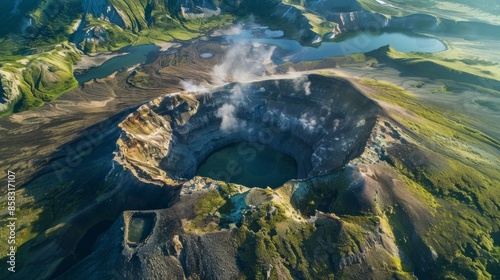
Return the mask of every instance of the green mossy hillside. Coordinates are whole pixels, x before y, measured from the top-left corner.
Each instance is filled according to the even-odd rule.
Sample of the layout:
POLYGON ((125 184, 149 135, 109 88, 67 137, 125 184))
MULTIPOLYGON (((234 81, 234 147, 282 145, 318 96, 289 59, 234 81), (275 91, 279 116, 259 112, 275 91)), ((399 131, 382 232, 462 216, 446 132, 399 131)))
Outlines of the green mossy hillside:
POLYGON ((361 83, 377 91, 373 98, 382 102, 397 106, 403 110, 387 110, 388 115, 413 138, 414 145, 404 144, 394 145, 387 150, 387 161, 395 167, 403 176, 421 186, 434 197, 438 205, 435 214, 435 221, 425 236, 423 241, 434 248, 436 255, 437 277, 441 279, 449 278, 464 279, 489 279, 500 270, 500 264, 498 260, 499 244, 493 240, 493 234, 500 231, 500 189, 500 176, 498 172, 499 159, 488 151, 500 149, 500 143, 485 133, 468 126, 466 116, 423 102, 414 94, 388 82, 364 79, 361 83))
POLYGON ((429 78, 434 79, 448 80, 454 83, 464 83, 473 84, 483 88, 487 88, 500 90, 500 71, 497 63, 481 59, 471 57, 471 54, 463 54, 460 50, 450 47, 445 51, 436 53, 430 53, 414 52, 406 53, 400 52, 389 46, 385 46, 371 52, 366 53, 366 56, 374 58, 383 63, 387 63, 401 71, 403 75, 409 75, 429 78))
POLYGON ((74 32, 73 26, 75 21, 81 18, 82 12, 83 12, 81 0, 43 0, 28 14, 31 21, 31 25, 28 25, 21 33, 27 43, 27 46, 33 48, 55 44, 67 41, 69 36, 74 32))
POLYGON ((210 30, 216 27, 222 27, 231 24, 235 17, 229 13, 197 18, 186 18, 182 15, 178 1, 151 1, 139 0, 135 1, 109 0, 110 5, 119 12, 120 17, 123 21, 123 25, 96 18, 90 14, 87 14, 83 23, 83 31, 77 31, 73 36, 74 40, 84 51, 89 53, 107 50, 114 50, 129 45, 134 45, 179 40, 189 40, 203 35, 210 30), (83 33, 96 28, 101 33, 99 37, 89 38, 83 33))
POLYGON ((28 56, 20 60, 3 63, 0 71, 2 87, 10 89, 9 95, 12 99, 8 111, 13 112, 17 112, 32 109, 40 106, 58 97, 62 94, 76 87, 77 82, 73 75, 73 64, 80 59, 80 54, 72 44, 64 43, 53 47, 52 50, 28 56))

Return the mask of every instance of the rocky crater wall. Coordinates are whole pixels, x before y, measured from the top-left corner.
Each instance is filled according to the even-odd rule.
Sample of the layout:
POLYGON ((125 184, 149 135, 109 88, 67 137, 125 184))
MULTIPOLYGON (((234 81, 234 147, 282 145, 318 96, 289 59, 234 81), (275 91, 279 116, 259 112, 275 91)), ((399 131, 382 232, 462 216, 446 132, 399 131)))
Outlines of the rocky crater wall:
MULTIPOLYGON (((232 84, 208 93, 181 93, 154 100, 140 108, 121 123, 122 132, 118 144, 117 160, 127 169, 131 170, 140 180, 152 183, 175 186, 195 176, 199 164, 212 153, 230 144, 247 141, 256 145, 268 145, 295 158, 298 164, 298 178, 308 178, 333 172, 343 166, 351 159, 362 153, 376 120, 378 108, 376 104, 353 88, 349 83, 341 80, 314 75, 292 79, 270 80, 245 84, 232 84)), ((242 156, 248 156, 249 151, 242 150, 242 156)))

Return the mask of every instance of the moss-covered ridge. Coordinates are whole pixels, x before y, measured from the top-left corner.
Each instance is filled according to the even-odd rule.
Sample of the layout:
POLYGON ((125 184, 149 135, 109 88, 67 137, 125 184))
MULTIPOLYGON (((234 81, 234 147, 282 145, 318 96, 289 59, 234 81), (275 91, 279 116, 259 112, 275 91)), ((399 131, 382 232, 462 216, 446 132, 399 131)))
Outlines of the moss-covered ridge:
POLYGON ((31 55, 14 62, 8 62, 3 64, 0 72, 0 81, 3 87, 5 103, 3 107, 2 113, 15 112, 32 109, 52 100, 66 92, 77 86, 77 82, 73 75, 73 63, 80 59, 80 53, 73 44, 67 43, 56 45, 51 51, 31 55))
POLYGON ((490 279, 499 272, 498 254, 499 248, 494 239, 495 233, 499 231, 500 216, 498 211, 500 204, 500 194, 496 188, 500 183, 500 178, 496 170, 499 163, 498 152, 500 148, 499 142, 490 136, 467 125, 466 116, 424 102, 416 95, 400 87, 387 82, 366 79, 360 81, 362 85, 376 90, 374 97, 385 108, 386 112, 401 129, 398 133, 411 139, 414 144, 396 143, 386 148, 382 159, 394 167, 404 181, 420 189, 426 197, 432 198, 435 209, 434 220, 426 232, 421 236, 424 243, 432 248, 436 267, 434 277, 439 278, 450 277, 460 279, 490 279))
POLYGON ((403 75, 410 75, 434 79, 447 80, 456 83, 457 81, 461 83, 473 84, 483 88, 495 89, 496 90, 500 89, 500 71, 497 63, 483 59, 473 58, 474 53, 465 54, 459 49, 453 46, 449 46, 447 50, 437 53, 426 53, 416 52, 406 53, 400 52, 389 46, 385 46, 371 52, 366 53, 366 56, 374 58, 380 62, 387 63, 401 71, 403 75))

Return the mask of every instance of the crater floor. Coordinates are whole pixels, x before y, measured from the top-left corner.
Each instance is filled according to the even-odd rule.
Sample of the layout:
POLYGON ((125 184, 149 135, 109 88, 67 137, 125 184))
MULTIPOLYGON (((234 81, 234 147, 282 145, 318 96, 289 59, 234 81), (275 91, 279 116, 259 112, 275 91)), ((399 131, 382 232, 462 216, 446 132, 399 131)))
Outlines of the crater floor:
POLYGON ((234 183, 244 185, 248 187, 268 187, 275 188, 281 186, 288 180, 297 178, 297 163, 291 156, 277 151, 270 147, 262 144, 249 142, 241 142, 232 144, 217 151, 207 157, 200 165, 197 171, 197 176, 208 177, 212 179, 229 183, 234 183))

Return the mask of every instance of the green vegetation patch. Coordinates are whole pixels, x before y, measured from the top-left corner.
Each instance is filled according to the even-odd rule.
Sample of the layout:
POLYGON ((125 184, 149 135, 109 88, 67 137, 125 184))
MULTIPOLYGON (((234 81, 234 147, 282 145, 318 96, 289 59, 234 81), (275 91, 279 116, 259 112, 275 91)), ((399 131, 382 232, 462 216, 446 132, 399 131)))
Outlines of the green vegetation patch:
MULTIPOLYGON (((409 150, 401 150, 409 144, 394 147, 393 165, 408 178, 415 181, 436 198, 436 222, 425 238, 425 242, 431 245, 437 253, 438 278, 488 279, 500 269, 498 261, 498 247, 494 245, 490 232, 496 232, 500 224, 500 192, 497 187, 500 183, 498 168, 498 160, 490 156, 486 149, 489 146, 499 148, 499 142, 491 137, 466 125, 464 119, 459 113, 436 107, 421 101, 410 92, 387 82, 371 80, 361 80, 362 84, 377 89, 377 94, 373 96, 377 100, 400 106, 404 111, 389 110, 388 114, 413 137, 418 146, 414 146, 409 150), (413 155, 421 155, 417 161, 413 155), (408 159, 400 156, 407 155, 408 159)), ((387 153, 393 153, 390 148, 387 153)))
POLYGON ((73 75, 73 64, 80 59, 80 56, 74 47, 67 43, 63 43, 54 47, 51 51, 32 55, 25 58, 19 61, 3 64, 1 70, 4 74, 3 77, 11 77, 8 79, 2 79, 2 85, 10 89, 9 96, 17 96, 17 99, 13 101, 7 111, 14 112, 18 112, 35 108, 40 106, 47 102, 56 98, 77 86, 77 82, 73 75))
POLYGON ((386 6, 374 0, 358 0, 364 9, 373 12, 377 12, 389 15, 402 15, 402 13, 410 14, 427 14, 450 19, 464 21, 469 21, 484 22, 495 25, 499 22, 500 4, 495 0, 467 1, 469 0, 449 0, 445 1, 437 0, 416 0, 412 1, 396 0, 384 0, 386 6))
POLYGON ((81 1, 77 0, 71 0, 67 1, 61 0, 44 0, 30 13, 30 17, 34 20, 34 24, 27 27, 23 34, 23 35, 28 41, 29 47, 37 47, 64 42, 73 31, 68 29, 68 26, 71 26, 75 20, 80 18, 83 11, 81 1))
POLYGON ((470 57, 470 55, 461 53, 461 51, 450 46, 448 50, 442 52, 434 53, 413 52, 407 53, 399 52, 390 46, 386 46, 366 54, 367 56, 375 58, 380 61, 391 63, 405 74, 417 75, 421 77, 427 77, 431 79, 442 79, 449 80, 454 82, 458 81, 483 86, 488 85, 492 88, 500 89, 500 69, 496 63, 481 59, 470 57))
POLYGON ((194 208, 195 218, 191 221, 187 228, 187 229, 192 231, 211 232, 219 229, 220 215, 217 210, 226 204, 226 200, 221 196, 217 190, 212 190, 205 193, 199 198, 195 201, 194 208))

